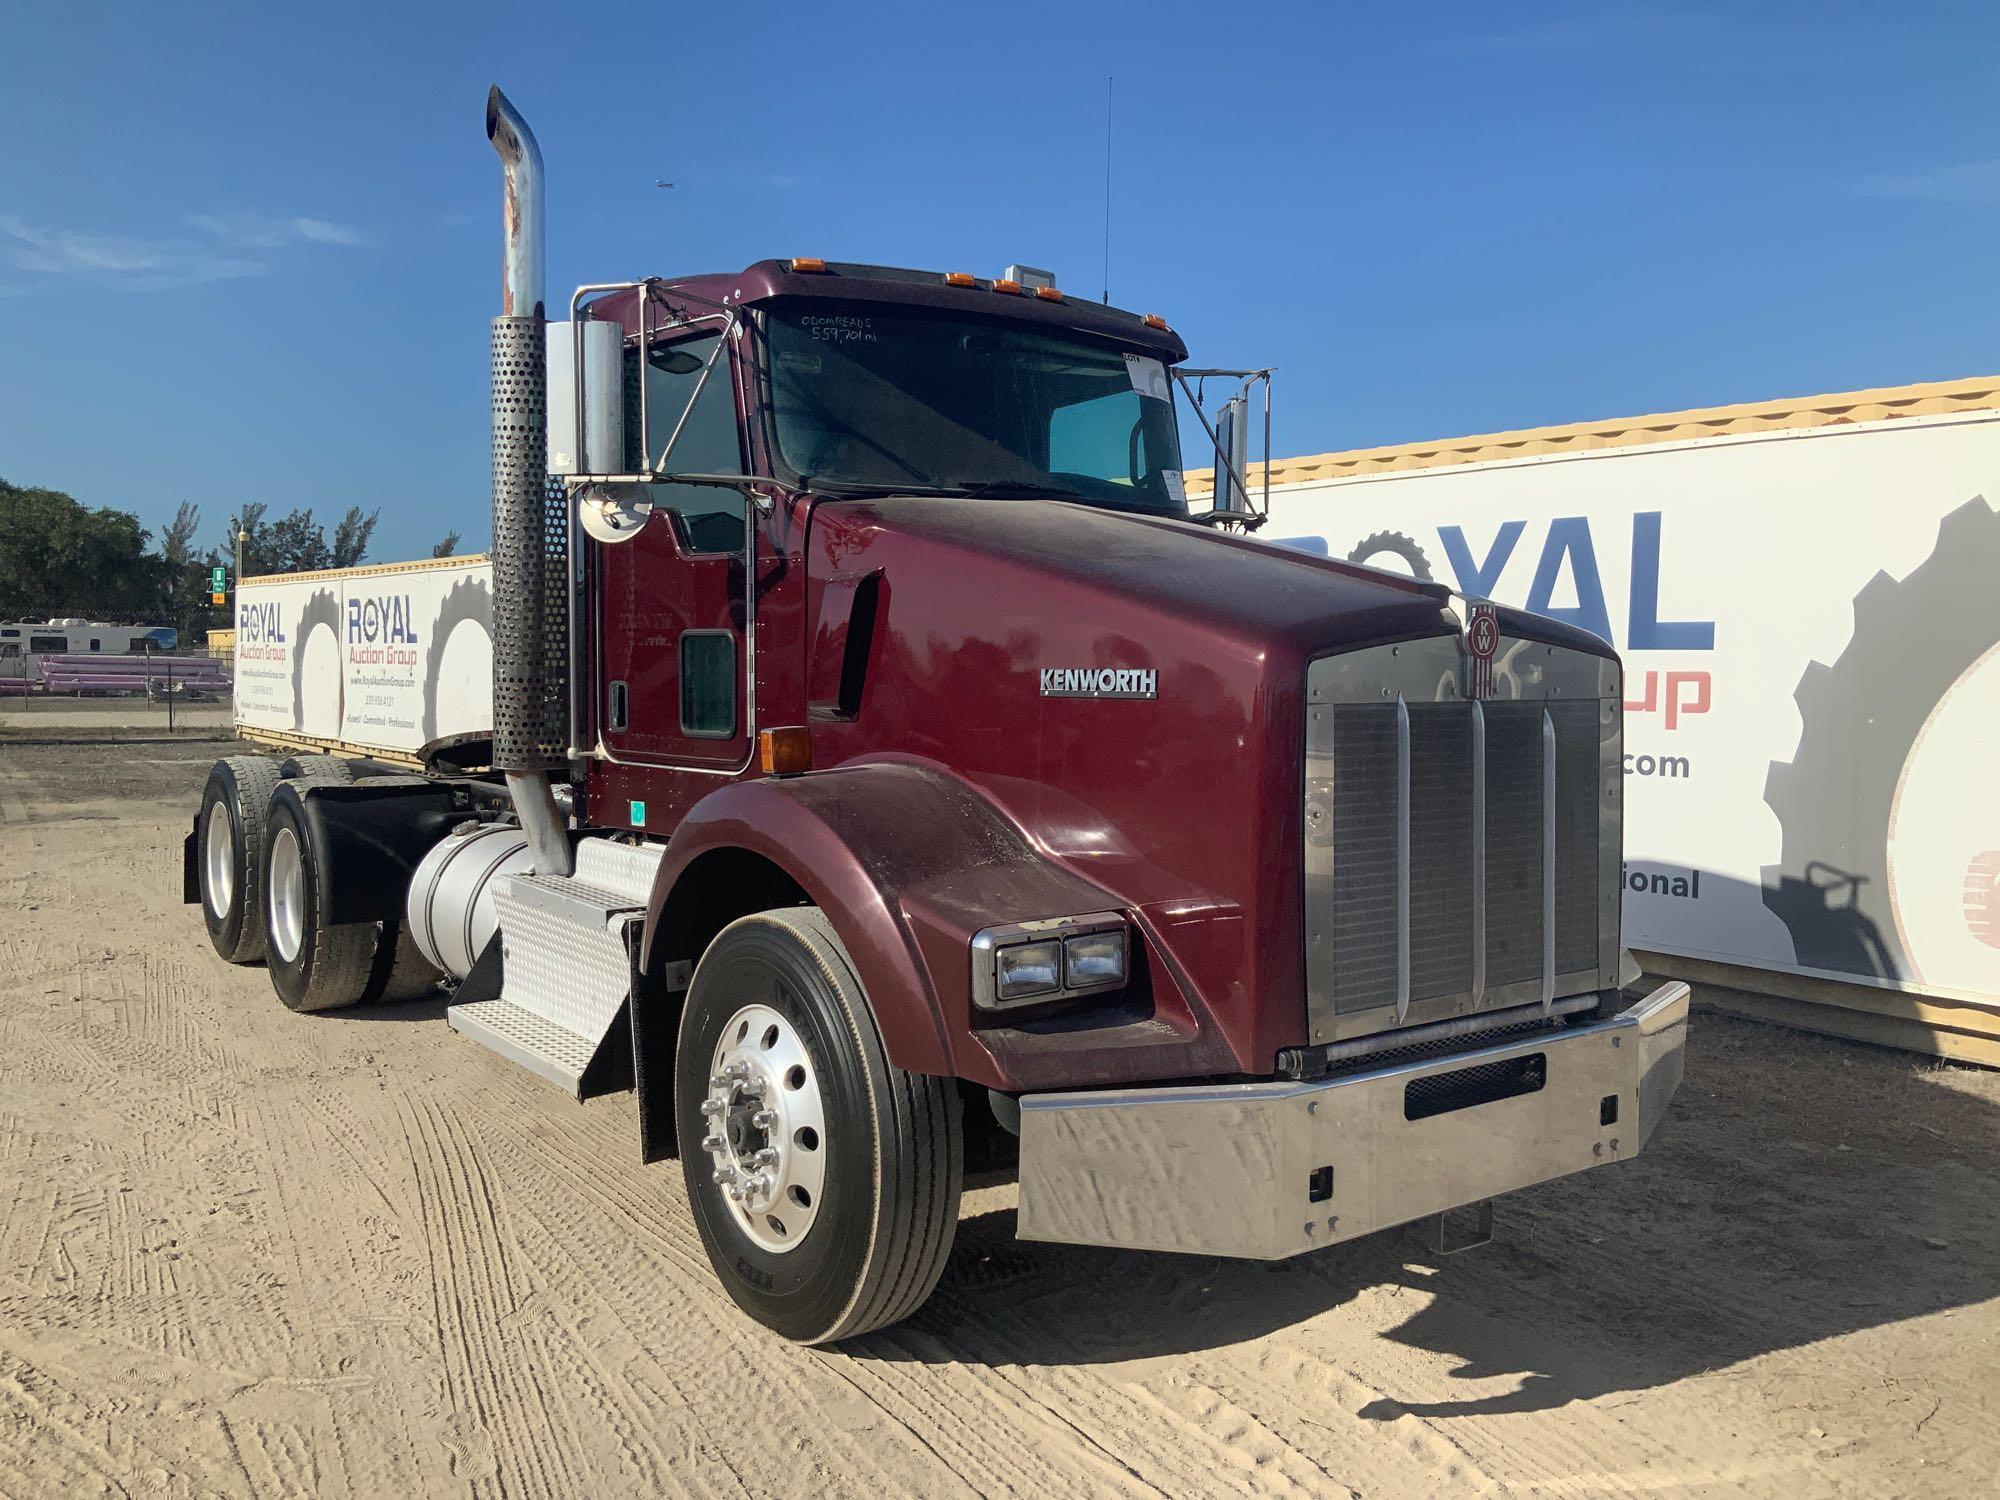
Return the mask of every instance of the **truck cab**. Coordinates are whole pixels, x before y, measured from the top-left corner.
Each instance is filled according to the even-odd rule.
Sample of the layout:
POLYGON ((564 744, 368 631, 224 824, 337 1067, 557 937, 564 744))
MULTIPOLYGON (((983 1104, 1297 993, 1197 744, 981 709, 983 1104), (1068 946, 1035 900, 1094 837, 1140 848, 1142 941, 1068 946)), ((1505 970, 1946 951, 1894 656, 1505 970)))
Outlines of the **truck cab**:
MULTIPOLYGON (((492 769, 457 760, 399 778, 219 767, 189 843, 189 888, 229 958, 271 942, 280 994, 301 1010, 352 1002, 364 972, 393 985, 410 946, 455 989, 451 1025, 582 1096, 633 1087, 647 1159, 675 1157, 717 1274, 740 1306, 790 1338, 823 1343, 895 1321, 923 1302, 948 1254, 968 1148, 1016 1143, 1024 1238, 1267 1258, 1295 1255, 1637 1153, 1680 1081, 1687 987, 1638 994, 1620 940, 1622 670, 1605 641, 1421 581, 1259 542, 1242 505, 1190 509, 1171 390, 1188 352, 1166 320, 1076 299, 1025 279, 795 259, 758 261, 740 272, 587 287, 549 324, 539 285, 540 154, 496 89, 487 128, 507 167, 507 292, 495 329, 492 769), (259 894, 234 928, 215 914, 221 886, 259 894), (326 931, 366 944, 303 973, 326 931)), ((1240 437, 1203 417, 1226 494, 1242 495, 1240 437)))

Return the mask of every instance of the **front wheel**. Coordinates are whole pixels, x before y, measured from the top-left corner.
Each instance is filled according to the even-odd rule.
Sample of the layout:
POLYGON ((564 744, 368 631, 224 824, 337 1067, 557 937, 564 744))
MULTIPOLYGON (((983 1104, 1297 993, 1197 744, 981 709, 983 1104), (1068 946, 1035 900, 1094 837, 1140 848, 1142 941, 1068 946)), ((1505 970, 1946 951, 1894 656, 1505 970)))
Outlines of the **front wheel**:
POLYGON ((791 908, 755 914, 725 927, 700 960, 683 1012, 676 1059, 676 1119, 688 1195, 705 1247, 726 1290, 751 1316, 786 1337, 809 1345, 847 1338, 899 1321, 923 1304, 942 1272, 955 1231, 964 1156, 958 1092, 948 1080, 904 1072, 890 1065, 872 1009, 841 942, 817 908, 791 908))

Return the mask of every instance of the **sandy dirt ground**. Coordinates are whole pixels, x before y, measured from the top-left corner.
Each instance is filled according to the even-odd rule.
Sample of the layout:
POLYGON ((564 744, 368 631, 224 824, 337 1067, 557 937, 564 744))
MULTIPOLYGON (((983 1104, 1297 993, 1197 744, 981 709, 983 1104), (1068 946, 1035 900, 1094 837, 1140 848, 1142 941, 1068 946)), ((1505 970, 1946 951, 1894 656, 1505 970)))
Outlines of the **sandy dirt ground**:
POLYGON ((1442 1261, 1390 1234, 1275 1267, 1017 1243, 1011 1186, 969 1193, 943 1286, 915 1320, 830 1353, 786 1346, 741 1317, 711 1279, 673 1165, 641 1167, 629 1095, 581 1105, 447 1030, 441 1001, 315 1017, 284 1012, 261 970, 224 967, 179 899, 178 844, 212 749, 0 747, 0 1495, 962 1495, 1939 1495, 1994 1494, 2000 1434, 2000 1077, 1698 1013, 1678 1116, 1643 1159, 1503 1201, 1495 1244, 1442 1261))

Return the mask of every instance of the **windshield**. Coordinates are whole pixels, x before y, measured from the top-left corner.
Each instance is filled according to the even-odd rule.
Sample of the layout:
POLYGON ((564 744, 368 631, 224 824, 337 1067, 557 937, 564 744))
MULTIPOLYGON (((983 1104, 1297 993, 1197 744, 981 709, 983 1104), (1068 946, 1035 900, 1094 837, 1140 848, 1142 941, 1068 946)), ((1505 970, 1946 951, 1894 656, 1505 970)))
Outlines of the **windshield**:
POLYGON ((1167 373, 1156 358, 1005 324, 874 304, 774 303, 764 323, 776 442, 785 464, 818 485, 837 490, 913 490, 1073 498, 1103 506, 1179 516, 1187 515, 1167 373))

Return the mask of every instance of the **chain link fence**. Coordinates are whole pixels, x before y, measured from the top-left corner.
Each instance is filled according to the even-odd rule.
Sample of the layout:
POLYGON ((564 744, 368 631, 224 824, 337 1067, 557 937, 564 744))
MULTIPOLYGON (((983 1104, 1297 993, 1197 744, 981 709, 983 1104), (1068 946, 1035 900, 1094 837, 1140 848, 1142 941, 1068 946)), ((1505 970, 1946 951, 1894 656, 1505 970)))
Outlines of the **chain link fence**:
POLYGON ((233 656, 196 649, 176 652, 150 650, 142 654, 80 653, 0 656, 0 739, 44 738, 82 741, 181 735, 215 737, 232 731, 233 656))

